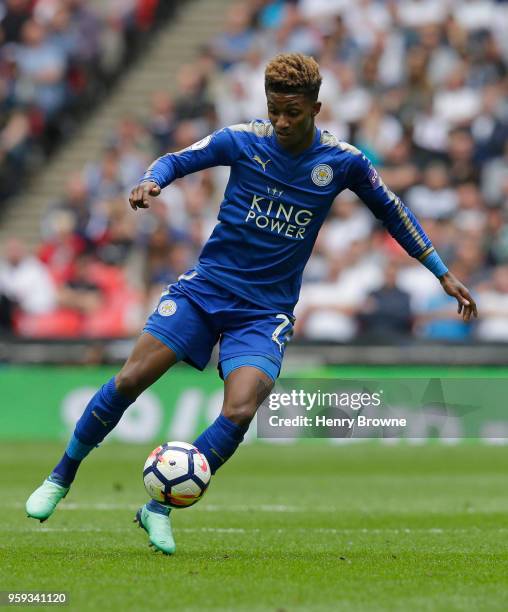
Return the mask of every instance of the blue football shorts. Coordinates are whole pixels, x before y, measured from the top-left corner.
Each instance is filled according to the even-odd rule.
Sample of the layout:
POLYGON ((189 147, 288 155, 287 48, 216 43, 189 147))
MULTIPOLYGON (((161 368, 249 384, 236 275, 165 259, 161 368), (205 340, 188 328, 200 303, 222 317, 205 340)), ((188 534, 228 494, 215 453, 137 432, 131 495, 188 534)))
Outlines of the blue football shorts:
POLYGON ((286 345, 292 334, 294 318, 286 313, 280 313, 254 304, 236 296, 228 290, 208 280, 194 269, 181 276, 177 282, 168 286, 161 296, 158 306, 148 319, 143 331, 148 332, 165 344, 177 354, 178 360, 182 360, 202 371, 210 359, 213 347, 219 342, 219 373, 224 379, 232 369, 243 365, 253 365, 264 371, 274 380, 279 374, 286 345))

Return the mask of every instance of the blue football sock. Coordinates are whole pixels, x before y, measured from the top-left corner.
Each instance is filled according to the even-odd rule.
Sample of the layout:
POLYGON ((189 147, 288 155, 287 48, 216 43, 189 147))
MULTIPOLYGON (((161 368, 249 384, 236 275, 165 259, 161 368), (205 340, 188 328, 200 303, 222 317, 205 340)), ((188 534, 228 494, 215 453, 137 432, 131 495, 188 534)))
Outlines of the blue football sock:
POLYGON ((117 424, 128 406, 135 401, 125 397, 116 390, 114 377, 97 391, 88 404, 83 414, 77 423, 72 437, 61 460, 54 469, 49 478, 52 481, 63 486, 70 486, 74 479, 81 462, 93 448, 97 446, 117 424))
POLYGON ((115 380, 113 376, 106 384, 102 386, 89 402, 83 414, 76 424, 75 435, 82 444, 95 446, 101 442, 114 428, 118 423, 127 407, 135 401, 124 396, 116 390, 115 380))
POLYGON ((83 444, 73 433, 63 456, 49 477, 49 480, 63 486, 69 486, 74 479, 77 471, 81 462, 95 446, 83 444))
POLYGON ((73 459, 65 452, 58 464, 57 464, 48 478, 50 481, 65 487, 70 486, 74 479, 81 462, 73 459))
POLYGON ((212 474, 232 456, 243 439, 248 427, 242 427, 236 424, 226 417, 221 414, 193 443, 198 449, 207 458, 212 474))

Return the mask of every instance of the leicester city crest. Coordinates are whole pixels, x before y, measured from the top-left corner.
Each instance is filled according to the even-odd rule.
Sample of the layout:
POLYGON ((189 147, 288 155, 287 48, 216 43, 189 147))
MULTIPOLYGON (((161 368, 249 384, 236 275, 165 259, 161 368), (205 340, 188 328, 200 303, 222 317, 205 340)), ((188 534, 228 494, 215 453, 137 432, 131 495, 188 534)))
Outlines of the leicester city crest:
POLYGON ((165 300, 160 303, 158 307, 158 311, 159 315, 164 316, 169 316, 173 315, 176 311, 177 307, 176 303, 172 300, 165 300))
POLYGON ((328 185, 332 181, 333 177, 333 170, 329 165, 325 164, 319 164, 313 168, 311 175, 312 181, 317 185, 323 187, 328 185))

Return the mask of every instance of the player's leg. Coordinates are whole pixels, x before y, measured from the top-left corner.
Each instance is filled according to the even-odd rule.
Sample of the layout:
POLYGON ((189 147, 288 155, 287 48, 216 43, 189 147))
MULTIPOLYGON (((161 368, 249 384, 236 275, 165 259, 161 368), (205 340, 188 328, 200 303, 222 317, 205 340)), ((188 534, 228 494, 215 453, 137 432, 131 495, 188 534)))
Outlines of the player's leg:
MULTIPOLYGON (((226 375, 223 407, 221 413, 214 423, 201 434, 194 444, 207 458, 212 474, 235 452, 258 408, 273 388, 274 379, 259 369, 249 366, 243 366, 226 375)), ((167 554, 172 554, 176 549, 168 519, 171 510, 167 507, 152 500, 137 512, 135 521, 148 532, 151 544, 157 549, 167 554)))
POLYGON ((50 516, 58 503, 67 493, 81 463, 91 450, 99 444, 117 424, 125 411, 145 389, 152 384, 178 360, 177 353, 149 333, 143 333, 139 338, 130 356, 119 373, 100 388, 90 401, 78 422, 62 458, 42 485, 29 498, 26 505, 27 514, 42 521, 50 516))
MULTIPOLYGON (((274 384, 274 379, 264 371, 252 366, 243 366, 233 370, 229 374, 225 374, 224 399, 221 414, 193 443, 207 458, 212 474, 233 454, 242 441, 251 421, 260 405, 269 394, 274 384)), ((137 511, 135 521, 149 533, 151 545, 166 554, 172 554, 176 548, 168 519, 171 509, 152 500, 137 511)), ((273 366, 268 365, 270 372, 274 377, 273 366)))
MULTIPOLYGON (((199 369, 203 369, 209 361, 212 349, 218 339, 218 333, 202 306, 196 304, 196 300, 208 305, 212 302, 211 297, 200 283, 191 282, 198 275, 192 271, 162 294, 160 304, 147 323, 147 329, 180 351, 179 356, 199 369)), ((141 507, 136 514, 135 520, 149 535, 150 543, 155 549, 167 554, 173 554, 176 548, 171 529, 169 517, 171 509, 151 499, 147 504, 141 507)))
MULTIPOLYGON (((52 476, 56 480, 62 477, 63 485, 47 480, 42 487, 52 487, 58 491, 56 501, 52 500, 45 517, 49 516, 58 502, 67 493, 69 480, 73 478, 81 460, 97 445, 118 422, 126 408, 148 387, 177 361, 184 359, 199 369, 203 369, 209 360, 212 349, 218 339, 218 332, 210 322, 205 311, 190 298, 189 292, 183 292, 180 281, 163 292, 158 307, 149 318, 145 327, 146 334, 142 335, 129 359, 116 377, 108 382, 93 398, 78 423, 72 440, 62 460, 55 469, 52 476)), ((151 544, 168 555, 176 550, 169 519, 169 509, 152 500, 138 510, 135 521, 148 532, 151 544)), ((206 293, 203 301, 208 302, 210 298, 206 293)), ((41 518, 41 512, 34 516, 41 518)))
POLYGON ((243 439, 248 427, 258 408, 269 394, 279 373, 283 358, 286 344, 292 332, 292 318, 284 314, 269 312, 240 299, 232 298, 231 305, 227 311, 227 321, 222 332, 220 345, 219 368, 225 381, 223 407, 220 415, 193 443, 206 456, 213 474, 233 454, 243 439))
MULTIPOLYGON (((248 427, 258 408, 271 391, 279 368, 267 359, 255 357, 246 357, 233 364, 226 363, 231 360, 222 363, 225 381, 224 390, 224 399, 221 414, 193 443, 206 457, 213 474, 235 451, 243 439, 248 427), (266 365, 266 369, 262 370, 251 365, 254 361, 260 366, 266 365)), ((167 554, 172 554, 176 549, 168 519, 171 509, 152 500, 137 512, 135 521, 148 532, 151 544, 157 549, 167 554)))
POLYGON ((224 372, 224 399, 221 414, 193 443, 207 458, 212 474, 231 457, 241 443, 258 408, 270 393, 278 372, 278 366, 272 365, 268 359, 243 357, 239 361, 236 367, 228 373, 224 372), (265 362, 268 368, 261 370, 258 366, 246 365, 252 361, 265 362))

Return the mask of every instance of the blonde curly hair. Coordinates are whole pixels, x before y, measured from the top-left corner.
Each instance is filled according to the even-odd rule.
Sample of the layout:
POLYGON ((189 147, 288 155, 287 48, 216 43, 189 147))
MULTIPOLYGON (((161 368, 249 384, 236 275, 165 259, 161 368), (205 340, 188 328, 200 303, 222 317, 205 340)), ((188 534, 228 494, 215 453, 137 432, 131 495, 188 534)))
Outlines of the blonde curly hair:
POLYGON ((266 93, 270 92, 279 93, 301 93, 316 101, 322 81, 318 63, 312 57, 297 53, 290 53, 288 54, 280 54, 274 57, 267 65, 265 71, 265 89, 266 93))

